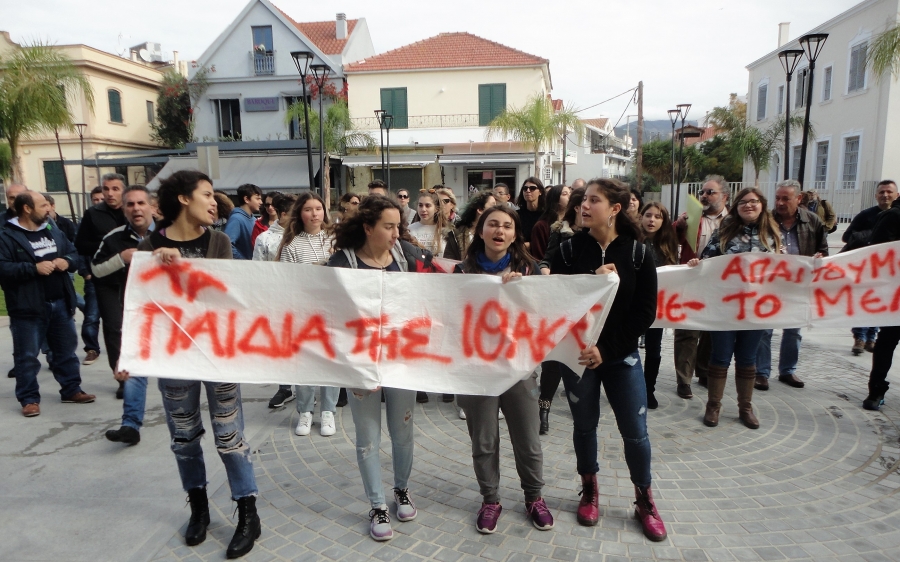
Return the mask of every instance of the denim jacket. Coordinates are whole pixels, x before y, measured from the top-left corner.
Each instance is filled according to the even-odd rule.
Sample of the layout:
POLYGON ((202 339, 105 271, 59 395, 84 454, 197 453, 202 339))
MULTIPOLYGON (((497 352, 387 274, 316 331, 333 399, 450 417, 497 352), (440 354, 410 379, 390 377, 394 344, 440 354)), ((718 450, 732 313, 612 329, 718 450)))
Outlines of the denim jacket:
MULTIPOLYGON (((733 238, 727 242, 726 248, 722 248, 719 236, 720 229, 717 229, 712 235, 706 247, 701 254, 701 259, 709 258, 724 255, 728 255, 749 252, 772 252, 765 247, 760 239, 758 225, 744 225, 742 234, 733 238)), ((775 239, 769 241, 771 246, 775 246, 775 239)))

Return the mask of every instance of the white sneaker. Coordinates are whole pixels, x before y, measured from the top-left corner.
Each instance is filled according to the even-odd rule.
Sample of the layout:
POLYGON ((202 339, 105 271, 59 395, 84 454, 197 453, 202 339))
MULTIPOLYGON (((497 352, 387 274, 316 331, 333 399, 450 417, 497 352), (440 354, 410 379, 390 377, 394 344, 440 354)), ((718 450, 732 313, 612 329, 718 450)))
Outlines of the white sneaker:
POLYGON ((463 420, 466 420, 466 416, 465 411, 461 408, 459 408, 459 418, 463 420))
POLYGON ((301 436, 307 436, 311 433, 312 419, 312 413, 308 412, 299 414, 299 420, 296 427, 294 431, 296 435, 301 436))
POLYGON ((336 432, 334 417, 334 413, 329 411, 323 411, 321 414, 321 418, 320 435, 326 437, 334 435, 336 432))

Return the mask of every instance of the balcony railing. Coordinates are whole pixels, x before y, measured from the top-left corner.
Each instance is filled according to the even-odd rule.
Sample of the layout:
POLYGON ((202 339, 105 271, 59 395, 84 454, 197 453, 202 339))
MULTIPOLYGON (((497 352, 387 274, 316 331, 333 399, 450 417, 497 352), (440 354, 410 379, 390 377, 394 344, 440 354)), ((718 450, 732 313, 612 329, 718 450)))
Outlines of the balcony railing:
POLYGON ((627 158, 631 156, 631 152, 627 149, 602 141, 596 141, 591 143, 591 154, 613 154, 627 158))
POLYGON ((262 53, 254 53, 254 72, 256 76, 265 75, 274 75, 274 55, 271 53, 260 54, 262 53))
MULTIPOLYGON (((408 128, 444 128, 479 127, 479 114, 451 114, 449 115, 421 115, 408 117, 408 128)), ((379 129, 378 118, 374 117, 362 117, 350 119, 357 129, 379 129)))

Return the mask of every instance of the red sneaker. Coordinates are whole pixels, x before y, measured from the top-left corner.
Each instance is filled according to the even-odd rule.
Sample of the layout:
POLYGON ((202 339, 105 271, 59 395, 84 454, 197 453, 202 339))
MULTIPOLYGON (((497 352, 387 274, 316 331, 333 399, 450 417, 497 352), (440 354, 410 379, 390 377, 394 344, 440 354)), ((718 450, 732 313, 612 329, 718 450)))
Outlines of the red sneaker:
POLYGON ((476 526, 477 531, 483 534, 493 534, 496 530, 497 522, 502 511, 502 506, 498 503, 483 503, 481 508, 478 513, 477 517, 476 526))
POLYGON ((657 510, 652 495, 651 487, 642 488, 635 485, 636 502, 634 502, 635 508, 635 515, 641 522, 644 534, 649 540, 658 542, 667 539, 667 532, 664 524, 657 510))
POLYGON ((599 519, 598 496, 598 488, 596 474, 591 474, 587 475, 581 475, 583 487, 580 493, 581 499, 577 511, 577 520, 579 524, 586 526, 593 526, 597 524, 599 519))

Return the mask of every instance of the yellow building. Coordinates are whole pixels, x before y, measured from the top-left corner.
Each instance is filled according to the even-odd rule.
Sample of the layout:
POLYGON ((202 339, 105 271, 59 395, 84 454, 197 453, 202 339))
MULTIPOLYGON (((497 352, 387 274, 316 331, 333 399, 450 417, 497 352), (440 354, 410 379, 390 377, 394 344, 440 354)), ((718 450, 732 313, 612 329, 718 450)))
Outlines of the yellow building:
MULTIPOLYGON (((151 138, 151 123, 155 120, 158 89, 167 65, 161 62, 138 62, 139 58, 135 52, 130 60, 83 45, 62 45, 57 47, 87 76, 93 88, 94 98, 93 113, 89 109, 81 96, 70 109, 75 122, 87 124, 83 132, 85 162, 94 159, 97 153, 153 149, 158 148, 151 138)), ((54 134, 50 132, 20 141, 19 154, 24 174, 23 183, 33 190, 52 193, 61 192, 62 196, 55 196, 58 211, 66 213, 68 209, 59 151, 54 134)), ((111 168, 84 168, 84 181, 82 181, 81 146, 77 132, 59 131, 62 153, 66 163, 65 169, 77 214, 80 214, 83 188, 87 193, 99 183, 99 176, 108 172, 119 172, 126 176, 129 183, 146 183, 146 169, 142 166, 134 166, 111 168)), ((11 40, 8 32, 0 32, 0 56, 19 46, 11 40)))

